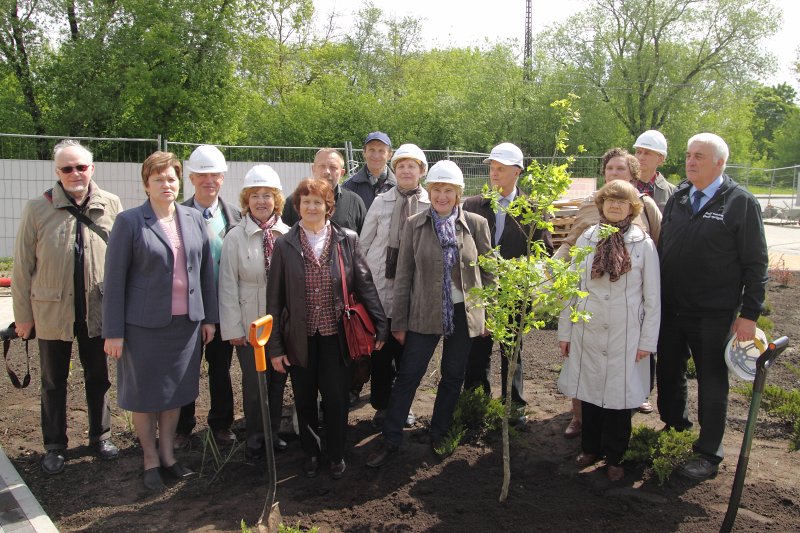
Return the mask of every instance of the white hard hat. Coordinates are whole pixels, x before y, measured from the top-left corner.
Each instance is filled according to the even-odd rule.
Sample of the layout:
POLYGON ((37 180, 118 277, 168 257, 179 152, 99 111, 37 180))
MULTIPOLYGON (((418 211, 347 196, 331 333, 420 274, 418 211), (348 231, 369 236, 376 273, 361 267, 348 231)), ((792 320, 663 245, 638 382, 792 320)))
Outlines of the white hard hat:
POLYGON ((725 361, 730 371, 742 379, 749 381, 754 381, 756 373, 756 362, 758 358, 766 349, 768 345, 768 341, 764 332, 757 327, 753 341, 739 342, 733 334, 725 349, 725 361))
POLYGON ((186 170, 191 173, 222 173, 227 171, 227 166, 224 155, 216 146, 208 145, 200 145, 192 152, 186 165, 186 170))
POLYGON ((246 174, 241 188, 242 190, 253 187, 270 187, 278 190, 282 190, 280 179, 276 171, 268 165, 255 165, 246 174))
POLYGON ((505 165, 513 166, 517 166, 524 169, 523 154, 520 148, 511 143, 506 142, 498 145, 493 148, 489 156, 482 162, 487 163, 493 160, 505 165))
POLYGON ((460 168, 453 161, 447 160, 442 160, 433 165, 428 172, 426 179, 426 184, 439 183, 444 183, 459 186, 463 190, 465 184, 463 174, 460 168))
POLYGON ((413 159, 421 163, 424 168, 423 175, 428 171, 428 164, 427 159, 424 153, 417 145, 408 143, 402 145, 395 151, 391 161, 391 166, 393 170, 397 161, 404 159, 413 159))
POLYGON ((635 148, 645 148, 659 153, 666 157, 667 155, 667 141, 662 133, 656 130, 647 130, 639 136, 633 146, 635 148))

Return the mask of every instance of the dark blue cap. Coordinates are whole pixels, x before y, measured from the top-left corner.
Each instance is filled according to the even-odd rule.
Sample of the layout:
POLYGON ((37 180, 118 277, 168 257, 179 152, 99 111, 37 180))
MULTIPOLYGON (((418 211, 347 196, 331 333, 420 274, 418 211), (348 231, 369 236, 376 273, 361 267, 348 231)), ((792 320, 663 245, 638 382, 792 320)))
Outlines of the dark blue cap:
POLYGON ((374 131, 376 132, 369 133, 364 141, 364 145, 368 144, 370 141, 377 140, 387 145, 391 149, 392 145, 389 136, 385 133, 378 131, 374 131))

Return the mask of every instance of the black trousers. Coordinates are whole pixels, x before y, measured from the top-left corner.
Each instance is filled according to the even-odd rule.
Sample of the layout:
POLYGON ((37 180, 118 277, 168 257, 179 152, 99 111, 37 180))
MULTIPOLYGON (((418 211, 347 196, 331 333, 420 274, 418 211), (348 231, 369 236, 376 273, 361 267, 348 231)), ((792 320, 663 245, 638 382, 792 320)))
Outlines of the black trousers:
MULTIPOLYGON (((233 350, 233 346, 227 341, 222 340, 219 326, 217 323, 214 338, 209 344, 204 346, 205 359, 208 365, 208 372, 210 403, 210 408, 207 419, 208 426, 215 432, 229 429, 233 423, 234 413, 234 400, 230 372, 233 350)), ((179 434, 190 435, 196 424, 195 411, 195 401, 182 406, 176 432, 179 434)))
POLYGON ((308 338, 308 367, 293 365, 289 367, 300 433, 301 446, 306 456, 319 456, 322 449, 320 436, 317 431, 319 425, 317 403, 318 391, 325 406, 325 415, 324 419, 328 460, 335 462, 343 459, 344 455, 349 406, 350 370, 344 363, 341 352, 338 335, 322 336, 318 333, 308 338))
POLYGON ((724 458, 722 443, 726 423, 729 386, 727 365, 724 360, 724 350, 730 335, 735 314, 723 316, 687 316, 663 311, 659 336, 657 366, 658 408, 661 418, 666 425, 680 430, 692 428, 688 410, 687 364, 690 356, 694 359, 698 384, 698 419, 700 426, 700 435, 694 446, 694 451, 716 465, 724 458))
MULTIPOLYGON (((371 377, 370 403, 375 410, 384 410, 388 408, 390 395, 403 352, 403 346, 398 343, 394 336, 390 334, 383 348, 373 353, 371 358, 372 362, 371 377)), ((391 331, 391 319, 389 319, 389 331, 391 331)))
MULTIPOLYGON (((259 391, 258 376, 255 365, 254 350, 251 345, 236 346, 242 377, 242 393, 246 432, 246 446, 254 450, 259 449, 264 445, 264 438, 261 411, 261 400, 259 391)), ((273 437, 277 436, 281 421, 284 391, 288 374, 276 372, 272 368, 268 368, 266 377, 269 406, 270 421, 273 437)))
POLYGON ((631 415, 631 409, 606 409, 587 402, 581 401, 582 417, 581 448, 583 452, 605 457, 607 464, 617 466, 621 463, 622 458, 628 447, 632 430, 631 415))
MULTIPOLYGON (((58 450, 65 449, 68 443, 66 413, 67 387, 72 351, 72 342, 67 341, 39 339, 41 378, 41 416, 44 445, 46 450, 58 450)), ((111 434, 111 417, 108 399, 108 391, 111 385, 108 376, 108 366, 102 337, 89 337, 85 321, 81 321, 74 324, 74 334, 78 344, 78 354, 84 372, 85 388, 89 426, 89 443, 96 443, 109 438, 111 434)))
MULTIPOLYGON (((464 388, 469 390, 482 387, 487 396, 491 396, 490 374, 491 376, 491 358, 493 343, 491 336, 477 337, 473 339, 472 347, 469 354, 464 384, 464 388)), ((524 399, 524 384, 522 358, 522 345, 518 356, 516 369, 512 379, 511 390, 512 402, 518 406, 524 406, 528 404, 524 399)), ((506 396, 507 386, 508 359, 505 355, 505 349, 501 344, 501 393, 503 400, 506 396)))

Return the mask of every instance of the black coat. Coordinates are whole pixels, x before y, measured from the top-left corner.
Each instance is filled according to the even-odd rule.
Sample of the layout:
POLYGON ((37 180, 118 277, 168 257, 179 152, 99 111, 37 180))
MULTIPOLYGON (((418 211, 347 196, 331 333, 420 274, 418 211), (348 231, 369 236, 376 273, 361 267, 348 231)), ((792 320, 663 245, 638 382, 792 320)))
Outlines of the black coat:
MULTIPOLYGON (((286 355, 292 365, 308 366, 308 336, 307 332, 305 271, 300 234, 301 229, 299 223, 295 223, 287 234, 277 238, 271 261, 267 294, 267 312, 273 316, 273 331, 267 345, 267 353, 270 358, 286 355)), ((348 290, 356 296, 357 301, 363 303, 374 323, 378 340, 386 340, 388 335, 388 322, 384 313, 365 258, 362 253, 356 232, 330 224, 334 231, 330 257, 330 268, 335 305, 342 309, 344 302, 336 243, 341 243, 348 290)), ((345 364, 349 365, 350 359, 342 323, 339 322, 339 339, 341 351, 345 364)))
MULTIPOLYGON (((505 259, 524 256, 527 251, 527 243, 530 225, 525 225, 507 215, 500 244, 500 254, 505 259)), ((495 231, 496 223, 495 214, 491 207, 490 200, 479 194, 466 199, 463 205, 463 210, 478 214, 487 219, 489 225, 492 247, 498 246, 495 240, 495 231)), ((533 241, 542 240, 545 245, 548 255, 552 255, 553 251, 552 237, 549 231, 542 229, 536 229, 533 235, 533 241)), ((518 187, 516 191, 517 196, 522 194, 518 187)), ((550 217, 545 213, 545 221, 550 217)))

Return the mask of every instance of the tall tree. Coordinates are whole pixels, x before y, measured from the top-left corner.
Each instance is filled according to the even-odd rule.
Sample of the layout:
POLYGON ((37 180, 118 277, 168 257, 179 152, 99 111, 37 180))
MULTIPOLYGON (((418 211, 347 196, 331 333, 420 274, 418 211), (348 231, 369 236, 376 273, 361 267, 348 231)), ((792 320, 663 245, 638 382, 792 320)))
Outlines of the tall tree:
POLYGON ((767 0, 593 0, 590 7, 554 29, 546 42, 552 55, 562 66, 575 68, 580 83, 592 85, 632 137, 650 128, 661 129, 670 119, 671 113, 683 100, 692 99, 708 102, 725 87, 748 81, 766 73, 772 66, 772 59, 760 52, 759 42, 777 29, 781 13, 767 0))
POLYGON ((776 135, 784 126, 790 116, 798 111, 798 107, 794 102, 797 95, 796 91, 786 82, 775 86, 758 88, 753 96, 753 118, 751 122, 751 129, 754 141, 754 148, 759 155, 769 160, 775 159, 775 150, 774 143, 776 135))

